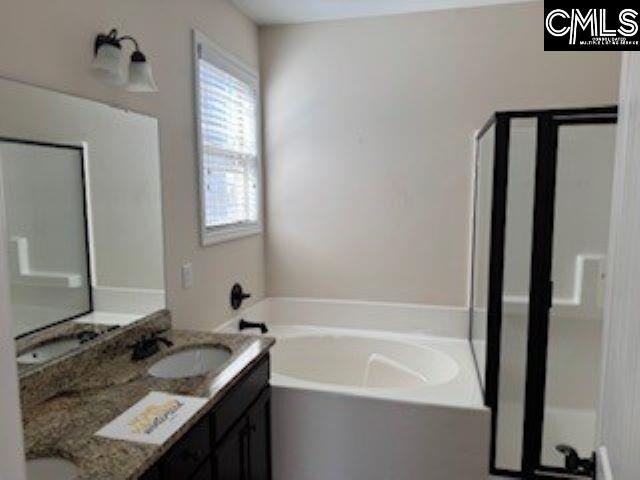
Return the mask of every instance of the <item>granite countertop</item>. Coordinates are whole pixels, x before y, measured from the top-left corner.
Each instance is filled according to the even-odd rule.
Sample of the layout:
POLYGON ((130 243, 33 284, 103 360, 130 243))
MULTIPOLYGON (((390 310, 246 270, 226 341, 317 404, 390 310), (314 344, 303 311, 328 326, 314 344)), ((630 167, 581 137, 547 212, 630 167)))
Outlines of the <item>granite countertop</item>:
MULTIPOLYGON (((16 355, 18 356, 31 349, 45 345, 49 342, 66 339, 76 338, 81 334, 94 334, 96 338, 120 328, 118 325, 110 325, 92 324, 76 322, 66 322, 22 337, 16 340, 15 344, 16 348, 16 355)), ((18 370, 20 374, 27 373, 40 367, 42 365, 37 363, 29 364, 18 362, 18 370)), ((91 340, 85 342, 86 346, 90 346, 91 340)))
POLYGON ((253 366, 263 357, 274 342, 273 338, 242 335, 170 330, 163 335, 175 343, 171 348, 161 347, 160 352, 143 361, 133 362, 130 357, 131 351, 120 351, 105 358, 88 373, 84 373, 71 381, 53 397, 24 409, 23 418, 27 458, 54 456, 65 458, 75 463, 81 470, 80 480, 116 479, 123 480, 137 478, 147 470, 239 380, 242 374, 253 366), (207 397, 210 401, 163 445, 141 444, 98 437, 93 434, 152 391, 160 391, 184 395, 207 397), (170 354, 193 346, 222 346, 231 350, 231 357, 220 369, 203 376, 184 379, 158 379, 148 375, 147 370, 153 363, 170 354))

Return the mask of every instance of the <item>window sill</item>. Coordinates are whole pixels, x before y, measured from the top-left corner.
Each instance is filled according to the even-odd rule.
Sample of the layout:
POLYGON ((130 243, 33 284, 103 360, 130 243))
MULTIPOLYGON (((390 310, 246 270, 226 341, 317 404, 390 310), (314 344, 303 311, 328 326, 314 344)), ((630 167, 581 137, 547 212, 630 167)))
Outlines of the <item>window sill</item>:
POLYGON ((252 226, 232 227, 226 228, 215 231, 203 231, 201 237, 202 246, 205 247, 230 241, 250 236, 258 235, 262 233, 262 227, 259 225, 250 225, 252 226))

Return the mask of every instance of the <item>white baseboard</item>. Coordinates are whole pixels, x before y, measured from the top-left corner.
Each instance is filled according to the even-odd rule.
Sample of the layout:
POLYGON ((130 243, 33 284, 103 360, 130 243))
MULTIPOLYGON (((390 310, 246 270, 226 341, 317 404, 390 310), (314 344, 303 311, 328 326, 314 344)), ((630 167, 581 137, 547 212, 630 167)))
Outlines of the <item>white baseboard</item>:
POLYGON ((105 287, 99 286, 93 288, 93 296, 94 310, 98 311, 145 315, 156 311, 166 307, 165 290, 143 289, 133 289, 114 287, 105 287))

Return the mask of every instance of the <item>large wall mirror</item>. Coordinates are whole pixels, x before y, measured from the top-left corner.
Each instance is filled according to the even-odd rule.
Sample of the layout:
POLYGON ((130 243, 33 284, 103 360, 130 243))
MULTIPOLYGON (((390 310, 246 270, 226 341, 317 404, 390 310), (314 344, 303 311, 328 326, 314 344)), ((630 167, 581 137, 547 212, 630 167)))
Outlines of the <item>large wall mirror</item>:
POLYGON ((155 118, 115 108, 99 103, 0 78, 0 182, 9 247, 10 287, 15 338, 20 339, 68 322, 116 323, 142 317, 165 307, 165 291, 158 124, 155 118))

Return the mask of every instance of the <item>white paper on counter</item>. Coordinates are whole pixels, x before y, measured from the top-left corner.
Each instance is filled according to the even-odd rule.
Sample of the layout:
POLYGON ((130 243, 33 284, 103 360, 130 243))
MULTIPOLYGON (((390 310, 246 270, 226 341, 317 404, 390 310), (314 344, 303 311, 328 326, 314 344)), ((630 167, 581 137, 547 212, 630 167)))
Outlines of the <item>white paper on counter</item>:
POLYGON ((165 442, 198 411, 207 403, 208 399, 204 398, 169 394, 163 392, 153 391, 100 430, 94 435, 108 438, 127 441, 160 445, 165 442))

